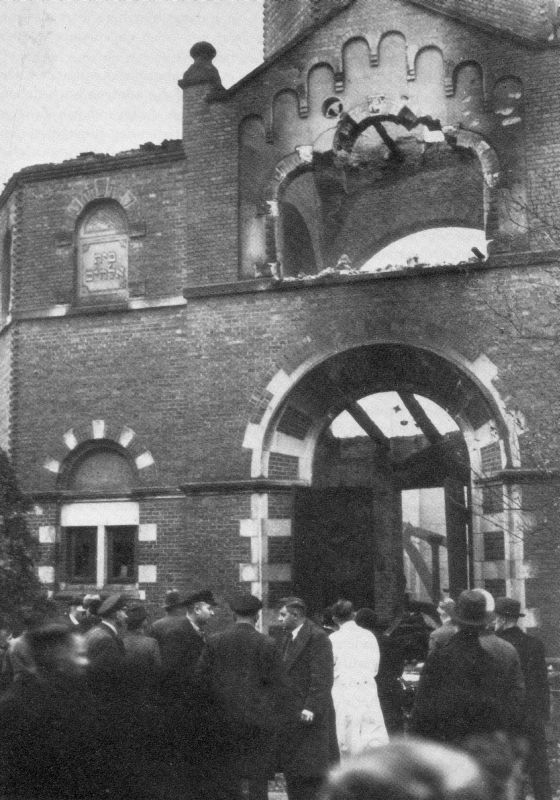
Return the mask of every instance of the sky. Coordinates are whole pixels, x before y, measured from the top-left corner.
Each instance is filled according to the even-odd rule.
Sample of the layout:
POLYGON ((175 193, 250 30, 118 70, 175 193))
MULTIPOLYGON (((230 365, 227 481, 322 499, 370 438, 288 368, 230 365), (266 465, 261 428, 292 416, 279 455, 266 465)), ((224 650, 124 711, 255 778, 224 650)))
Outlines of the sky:
POLYGON ((0 0, 0 15, 3 37, 0 52, 0 188, 19 168, 40 163, 58 163, 86 151, 114 154, 146 142, 181 138, 182 97, 177 82, 192 62, 188 51, 196 41, 209 40, 219 52, 215 60, 225 87, 231 86, 262 61, 262 0, 0 0))
MULTIPOLYGON (((387 438, 420 435, 422 432, 404 405, 397 392, 381 392, 374 395, 370 395, 358 401, 371 419, 375 421, 387 438)), ((442 435, 458 430, 456 423, 442 408, 427 398, 415 395, 425 412, 442 435)), ((335 437, 340 438, 364 436, 364 431, 347 411, 343 411, 332 423, 331 430, 335 437)))
MULTIPOLYGON (((85 152, 116 154, 144 143, 181 138, 182 97, 177 82, 192 62, 188 52, 196 41, 209 40, 217 50, 216 64, 226 88, 232 85, 262 62, 262 0, 0 0, 3 40, 0 50, 0 190, 14 172, 34 164, 59 163, 85 152)), ((388 264, 402 265, 413 255, 428 263, 455 262, 469 258, 473 244, 485 252, 484 235, 471 231, 455 229, 420 234, 381 253, 364 268, 373 272, 386 269, 388 264)))

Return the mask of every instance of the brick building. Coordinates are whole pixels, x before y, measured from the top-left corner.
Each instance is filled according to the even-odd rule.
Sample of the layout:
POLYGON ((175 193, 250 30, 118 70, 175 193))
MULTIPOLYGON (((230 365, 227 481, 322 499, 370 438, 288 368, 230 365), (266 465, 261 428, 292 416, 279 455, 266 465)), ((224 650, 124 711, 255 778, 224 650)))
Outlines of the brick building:
POLYGON ((555 5, 547 0, 463 0, 265 0, 265 63, 228 90, 222 88, 209 43, 194 45, 191 64, 179 82, 184 110, 183 138, 110 156, 85 153, 63 164, 30 166, 12 177, 0 198, 0 445, 11 454, 21 486, 35 502, 28 521, 40 542, 39 575, 50 589, 124 587, 159 607, 165 589, 210 585, 223 596, 241 582, 271 603, 292 589, 305 594, 314 611, 343 592, 389 616, 401 606, 405 584, 402 552, 406 549, 427 595, 477 584, 518 597, 528 610, 527 625, 540 627, 551 654, 560 655, 557 621, 560 617, 560 522, 559 277, 560 77, 555 5), (449 226, 486 232, 489 254, 457 264, 391 266, 372 272, 361 268, 387 244, 416 231, 449 226), (403 529, 402 491, 441 490, 445 530, 403 529), (415 425, 415 436, 390 436, 362 401, 393 392, 415 425), (331 424, 344 411, 360 425, 362 436, 337 440, 331 424), (441 431, 426 401, 446 411, 454 430, 441 431))

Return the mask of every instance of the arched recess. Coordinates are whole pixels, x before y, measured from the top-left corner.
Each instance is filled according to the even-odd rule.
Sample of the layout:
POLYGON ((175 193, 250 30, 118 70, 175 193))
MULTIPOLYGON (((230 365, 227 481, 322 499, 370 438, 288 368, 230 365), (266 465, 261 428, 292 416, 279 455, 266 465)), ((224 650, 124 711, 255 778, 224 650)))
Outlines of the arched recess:
POLYGON ((392 615, 403 601, 403 533, 399 509, 402 488, 440 486, 445 493, 446 539, 449 555, 449 581, 453 594, 472 584, 510 593, 524 601, 522 515, 501 470, 518 465, 516 432, 491 382, 491 363, 482 356, 470 364, 452 354, 395 341, 379 341, 308 361, 291 375, 278 374, 267 387, 268 406, 258 425, 247 431, 245 445, 253 448, 253 474, 286 484, 257 497, 259 545, 253 551, 259 556, 254 564, 242 565, 240 579, 250 580, 271 604, 282 590, 306 591, 314 610, 338 590, 351 594, 353 575, 355 600, 373 605, 384 615, 392 615), (358 480, 348 478, 348 463, 338 472, 347 478, 333 481, 333 453, 338 452, 328 433, 331 422, 345 410, 361 425, 369 451, 369 473, 360 468, 358 480), (417 423, 416 443, 395 441, 383 434, 379 420, 369 418, 358 402, 369 396, 394 391, 417 423), (419 397, 436 404, 456 422, 457 432, 443 435, 422 409, 419 397), (313 559, 316 567, 307 589, 301 573, 311 575, 313 559))
POLYGON ((283 203, 282 226, 284 276, 296 276, 300 274, 313 274, 317 271, 313 246, 308 228, 299 210, 290 203, 283 203))
POLYGON ((78 220, 75 235, 77 262, 76 291, 78 300, 83 303, 106 302, 108 298, 113 300, 126 299, 128 295, 128 260, 129 228, 126 214, 120 203, 111 199, 97 199, 87 205, 78 220))
MULTIPOLYGON (((494 148, 480 135, 471 131, 461 130, 445 133, 445 141, 426 153, 415 139, 410 138, 399 143, 403 155, 402 164, 397 163, 387 170, 387 156, 382 148, 370 152, 365 170, 347 169, 331 154, 314 154, 312 145, 301 146, 278 162, 272 179, 265 189, 263 199, 267 207, 267 261, 282 260, 279 217, 282 198, 293 181, 304 172, 311 172, 318 196, 317 205, 321 212, 314 218, 323 257, 323 267, 334 266, 342 253, 347 253, 355 266, 359 266, 386 243, 421 228, 455 225, 484 229, 488 240, 498 237, 499 216, 497 209, 501 176, 500 164, 494 148), (432 183, 432 192, 426 193, 426 180, 432 183)), ((361 134, 355 127, 355 132, 344 140, 344 152, 350 155, 361 134)))
POLYGON ((422 109, 422 113, 440 119, 445 125, 448 121, 446 118, 447 108, 444 85, 444 65, 442 52, 439 48, 431 46, 421 49, 416 56, 415 63, 416 80, 415 87, 415 95, 416 107, 422 109))
POLYGON ((252 115, 241 121, 239 128, 239 258, 240 273, 242 277, 255 277, 256 265, 266 263, 266 244, 265 225, 261 194, 263 182, 267 167, 267 148, 264 123, 261 117, 252 115))
POLYGON ((57 479, 57 488, 76 495, 82 494, 127 495, 139 484, 137 468, 130 454, 125 447, 110 439, 84 441, 70 452, 62 463, 57 479))
POLYGON ((279 202, 280 228, 280 245, 279 252, 284 275, 293 276, 300 274, 314 274, 322 268, 321 206, 312 171, 306 170, 297 175, 284 189, 279 202))

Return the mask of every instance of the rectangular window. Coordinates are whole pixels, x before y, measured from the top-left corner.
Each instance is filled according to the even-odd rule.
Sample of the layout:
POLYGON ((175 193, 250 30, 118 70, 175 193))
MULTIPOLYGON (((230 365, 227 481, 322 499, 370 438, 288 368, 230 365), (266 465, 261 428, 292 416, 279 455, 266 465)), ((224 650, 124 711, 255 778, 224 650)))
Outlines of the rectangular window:
POLYGON ((486 474, 490 474, 499 471, 502 466, 500 442, 494 442, 481 448, 480 450, 482 471, 486 474))
POLYGON ((484 560, 486 561, 505 560, 505 551, 504 534, 502 530, 496 530, 483 533, 484 549, 484 560))
POLYGON ((65 529, 66 553, 66 577, 69 582, 96 583, 97 536, 97 527, 69 527, 65 529))
POLYGON ((135 526, 106 526, 107 538, 107 582, 112 583, 127 582, 136 581, 135 539, 137 530, 135 526))
POLYGON ((492 485, 487 485, 482 488, 482 511, 486 514, 499 513, 504 510, 503 493, 503 488, 501 484, 490 484, 492 485))
POLYGON ((97 526, 73 526, 63 527, 63 546, 65 570, 65 579, 71 583, 93 584, 100 588, 107 584, 134 583, 137 579, 136 548, 138 529, 137 525, 99 525, 97 526))

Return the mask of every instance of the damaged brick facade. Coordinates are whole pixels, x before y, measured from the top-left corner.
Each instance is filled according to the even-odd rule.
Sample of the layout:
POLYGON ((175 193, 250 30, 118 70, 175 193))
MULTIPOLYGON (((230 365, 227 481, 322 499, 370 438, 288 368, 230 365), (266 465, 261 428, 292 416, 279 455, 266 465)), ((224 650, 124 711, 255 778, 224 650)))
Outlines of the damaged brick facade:
MULTIPOLYGON (((338 413, 368 394, 392 390, 429 396, 456 420, 464 440, 469 476, 446 474, 444 443, 438 469, 462 501, 449 514, 450 530, 464 534, 465 565, 454 565, 460 582, 503 587, 527 607, 529 627, 540 627, 551 655, 560 655, 557 621, 560 610, 558 527, 560 464, 558 369, 560 115, 555 20, 531 0, 505 4, 464 3, 459 16, 453 4, 416 0, 294 1, 289 19, 280 0, 265 2, 265 63, 229 90, 221 87, 209 45, 198 45, 180 83, 184 113, 183 139, 112 156, 88 154, 62 164, 32 166, 14 175, 0 199, 0 221, 3 317, 0 340, 0 445, 9 449, 22 488, 36 504, 29 520, 41 546, 40 576, 49 589, 118 587, 143 594, 154 609, 160 606, 166 589, 212 586, 223 598, 240 583, 262 594, 268 606, 292 587, 297 570, 297 524, 306 490, 364 483, 360 470, 319 464, 328 424, 338 413), (384 245, 414 231, 452 225, 485 230, 490 243, 487 260, 363 273, 359 268, 384 245), (496 532, 503 531, 503 548, 484 546, 496 532), (432 138, 417 118, 435 120, 432 138), (373 122, 390 116, 381 138, 373 122), (344 253, 353 268, 335 269, 344 253)), ((403 589, 399 550, 398 492, 381 453, 374 469, 378 503, 372 603, 387 617, 400 607, 403 589)))

